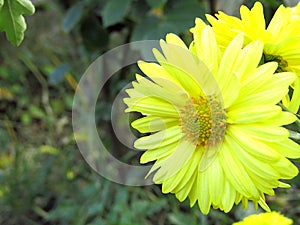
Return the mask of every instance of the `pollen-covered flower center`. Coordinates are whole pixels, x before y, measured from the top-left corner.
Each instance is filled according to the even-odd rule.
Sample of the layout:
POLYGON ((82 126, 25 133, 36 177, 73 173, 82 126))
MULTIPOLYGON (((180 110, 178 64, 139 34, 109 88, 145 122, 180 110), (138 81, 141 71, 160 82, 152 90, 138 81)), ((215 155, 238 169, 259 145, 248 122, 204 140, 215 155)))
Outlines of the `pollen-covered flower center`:
POLYGON ((201 96, 198 98, 192 98, 180 111, 180 120, 182 129, 182 133, 184 134, 186 139, 196 145, 205 147, 209 146, 213 146, 221 142, 224 136, 226 127, 226 115, 221 103, 211 96, 207 98, 201 96))
POLYGON ((260 65, 261 64, 263 64, 269 62, 276 62, 278 63, 278 67, 276 71, 276 72, 280 73, 278 72, 284 72, 288 71, 286 69, 288 66, 288 62, 281 57, 283 56, 272 55, 264 53, 262 57, 260 65))

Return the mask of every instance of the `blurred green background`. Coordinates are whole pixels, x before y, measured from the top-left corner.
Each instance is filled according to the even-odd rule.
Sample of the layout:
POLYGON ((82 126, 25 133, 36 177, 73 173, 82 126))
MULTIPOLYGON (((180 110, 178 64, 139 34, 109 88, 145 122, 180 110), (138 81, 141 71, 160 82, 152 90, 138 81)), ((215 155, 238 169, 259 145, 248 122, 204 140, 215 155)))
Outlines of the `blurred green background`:
MULTIPOLYGON (((254 0, 245 1, 165 0, 74 0, 59 1, 38 0, 33 1, 37 12, 32 16, 26 17, 28 28, 25 34, 25 39, 20 47, 14 47, 7 41, 3 32, 0 35, 0 218, 0 225, 68 224, 111 225, 138 225, 145 224, 166 225, 170 224, 179 225, 225 225, 241 219, 246 215, 255 213, 250 204, 249 210, 242 210, 240 206, 235 206, 231 212, 227 214, 212 209, 208 216, 203 216, 197 207, 190 208, 188 200, 180 204, 172 194, 162 195, 158 185, 143 187, 129 187, 113 183, 101 177, 86 164, 77 148, 72 131, 72 102, 77 83, 85 70, 94 59, 110 49, 132 41, 163 38, 168 31, 178 34, 188 43, 192 40, 188 29, 193 26, 195 17, 204 18, 204 13, 214 13, 219 9, 238 16, 238 7, 243 3, 252 7, 254 0)), ((126 161, 136 157, 117 142, 110 124, 110 108, 115 95, 132 79, 137 68, 131 67, 117 73, 106 85, 103 93, 97 104, 96 122, 105 126, 99 127, 99 133, 107 145, 112 147, 113 154, 126 161)), ((294 219, 295 224, 300 224, 300 176, 291 181, 292 188, 285 190, 276 190, 277 196, 268 198, 268 202, 273 210, 277 210, 294 219)), ((278 6, 284 2, 279 0, 262 1, 265 6, 266 19, 269 20, 278 6)), ((292 5, 297 2, 285 2, 292 5)))

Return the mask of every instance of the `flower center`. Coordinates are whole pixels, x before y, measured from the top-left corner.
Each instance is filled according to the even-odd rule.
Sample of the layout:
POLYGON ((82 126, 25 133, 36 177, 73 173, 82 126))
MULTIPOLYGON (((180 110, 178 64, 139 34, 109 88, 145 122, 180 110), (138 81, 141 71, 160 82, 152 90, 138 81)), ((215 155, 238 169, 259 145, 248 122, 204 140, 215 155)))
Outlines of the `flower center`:
POLYGON ((278 63, 278 67, 276 71, 277 73, 281 72, 285 72, 287 71, 286 69, 288 66, 288 62, 285 60, 280 56, 267 54, 265 53, 263 53, 263 55, 261 59, 260 64, 261 65, 268 62, 276 62, 278 63))
POLYGON ((186 140, 191 142, 197 146, 209 147, 214 146, 222 141, 225 134, 226 126, 226 115, 221 103, 217 99, 209 95, 207 99, 201 96, 198 98, 192 98, 180 111, 180 120, 182 128, 182 133, 184 133, 186 140))

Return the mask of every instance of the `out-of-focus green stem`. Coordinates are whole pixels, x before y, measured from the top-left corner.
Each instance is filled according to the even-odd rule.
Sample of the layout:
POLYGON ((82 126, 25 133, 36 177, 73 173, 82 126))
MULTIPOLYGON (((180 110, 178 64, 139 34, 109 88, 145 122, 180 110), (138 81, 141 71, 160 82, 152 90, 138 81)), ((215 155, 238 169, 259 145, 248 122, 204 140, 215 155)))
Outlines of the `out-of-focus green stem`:
POLYGON ((212 15, 216 13, 216 8, 217 0, 211 0, 209 1, 208 1, 210 9, 210 14, 212 14, 212 15))

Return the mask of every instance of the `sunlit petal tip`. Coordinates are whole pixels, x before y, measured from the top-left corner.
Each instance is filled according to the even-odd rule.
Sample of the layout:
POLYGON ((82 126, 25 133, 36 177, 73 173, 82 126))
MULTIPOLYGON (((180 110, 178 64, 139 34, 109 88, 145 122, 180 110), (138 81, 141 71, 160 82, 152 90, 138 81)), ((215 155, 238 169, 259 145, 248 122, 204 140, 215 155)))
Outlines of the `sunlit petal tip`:
POLYGON ((258 202, 259 205, 267 212, 271 212, 271 210, 267 204, 264 199, 261 198, 258 202))
POLYGON ((166 35, 166 41, 168 44, 172 44, 177 45, 185 49, 187 49, 186 45, 185 44, 176 34, 170 33, 166 35))
POLYGON ((204 21, 201 19, 197 17, 195 20, 195 24, 198 25, 199 24, 206 25, 204 21))
POLYGON ((236 36, 231 43, 231 44, 236 46, 240 48, 242 48, 244 39, 244 33, 240 32, 242 33, 237 34, 236 36))
POLYGON ((260 40, 255 40, 252 44, 252 45, 253 46, 249 45, 250 46, 254 48, 256 48, 256 50, 261 54, 259 54, 260 56, 263 51, 264 45, 264 43, 260 40))
POLYGON ((259 8, 261 11, 263 8, 263 6, 261 2, 257 1, 256 3, 255 1, 254 8, 254 9, 259 8))
POLYGON ((289 188, 292 186, 288 184, 283 182, 279 182, 279 183, 278 187, 283 188, 289 188))

